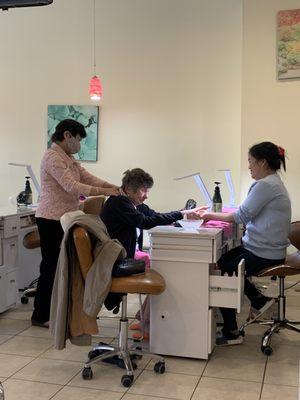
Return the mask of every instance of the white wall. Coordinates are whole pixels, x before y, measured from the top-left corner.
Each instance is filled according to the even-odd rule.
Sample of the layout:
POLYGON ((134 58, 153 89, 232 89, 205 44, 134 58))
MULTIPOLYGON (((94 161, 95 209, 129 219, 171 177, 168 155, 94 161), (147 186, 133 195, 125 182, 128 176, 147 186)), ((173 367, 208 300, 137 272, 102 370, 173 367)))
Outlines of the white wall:
POLYGON ((278 10, 295 9, 300 8, 300 0, 252 0, 244 1, 243 22, 243 69, 242 92, 242 185, 241 189, 243 198, 250 182, 246 164, 247 158, 247 150, 253 144, 265 140, 270 140, 285 148, 288 156, 287 165, 287 173, 283 176, 291 197, 293 210, 293 219, 300 219, 300 208, 299 199, 300 195, 299 174, 299 164, 300 156, 299 133, 300 80, 286 81, 278 81, 276 74, 276 15, 278 10))
MULTIPOLYGON (((96 30, 97 71, 103 79, 104 95, 101 111, 99 162, 85 165, 90 171, 119 184, 122 171, 132 167, 142 167, 153 175, 156 183, 149 203, 162 210, 180 208, 190 196, 203 202, 192 180, 185 182, 173 182, 172 177, 204 170, 211 190, 218 174, 212 172, 219 168, 231 168, 238 191, 240 164, 242 7, 241 0, 97 0, 96 30)), ((88 95, 88 83, 92 73, 92 0, 55 0, 52 6, 12 10, 0 13, 1 58, 0 71, 0 97, 1 171, 0 202, 5 204, 9 195, 17 193, 23 188, 25 173, 20 169, 7 166, 8 161, 31 163, 38 173, 40 160, 46 147, 47 104, 91 104, 88 95)))

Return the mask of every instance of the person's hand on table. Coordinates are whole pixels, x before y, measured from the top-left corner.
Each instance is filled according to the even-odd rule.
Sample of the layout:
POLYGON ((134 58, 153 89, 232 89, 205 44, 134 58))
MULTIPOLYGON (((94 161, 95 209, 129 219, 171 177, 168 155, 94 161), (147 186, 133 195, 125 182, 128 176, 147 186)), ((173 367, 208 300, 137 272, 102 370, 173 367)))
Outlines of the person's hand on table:
POLYGON ((187 217, 187 219, 202 219, 202 214, 206 211, 208 207, 206 206, 200 206, 202 207, 193 208, 195 209, 183 210, 181 211, 182 215, 187 217))

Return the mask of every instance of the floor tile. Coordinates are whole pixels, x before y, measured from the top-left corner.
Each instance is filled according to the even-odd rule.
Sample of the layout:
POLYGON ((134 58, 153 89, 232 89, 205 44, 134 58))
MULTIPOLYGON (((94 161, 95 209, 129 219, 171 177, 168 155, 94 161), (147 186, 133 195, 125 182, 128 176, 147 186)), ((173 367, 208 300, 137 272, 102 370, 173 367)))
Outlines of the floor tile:
POLYGON ((0 376, 5 377, 9 377, 34 360, 34 358, 32 357, 28 357, 12 355, 0 354, 0 376))
POLYGON ((107 327, 119 329, 119 325, 120 319, 117 317, 102 317, 97 321, 100 327, 107 327))
POLYGON ((23 379, 33 381, 58 384, 63 385, 67 383, 71 379, 82 369, 83 364, 67 361, 44 359, 37 359, 14 375, 14 378, 19 379, 23 379))
MULTIPOLYGON (((128 393, 123 396, 125 397, 122 397, 122 400, 164 400, 167 398, 165 397, 161 397, 144 395, 136 394, 128 394, 128 393)), ((169 396, 168 399, 172 399, 173 398, 169 396)))
POLYGON ((240 345, 232 346, 216 346, 211 356, 210 360, 217 358, 230 358, 234 359, 237 358, 241 358, 245 359, 249 361, 265 361, 266 357, 261 351, 260 341, 258 345, 258 343, 253 341, 249 341, 246 336, 244 343, 240 345))
POLYGON ((264 382, 266 383, 278 385, 297 386, 299 385, 299 362, 298 365, 296 364, 280 363, 275 361, 271 362, 268 362, 267 365, 264 382))
POLYGON ((50 333, 49 329, 48 329, 41 327, 34 326, 30 326, 29 328, 23 331, 18 335, 21 336, 28 336, 35 337, 48 338, 53 340, 53 336, 50 333))
MULTIPOLYGON (((204 360, 199 360, 187 358, 173 357, 165 357, 166 372, 179 373, 190 375, 201 376, 208 361, 204 360)), ((153 371, 154 365, 157 360, 151 360, 151 362, 147 365, 146 369, 153 371)))
POLYGON ((299 400, 300 396, 299 388, 286 386, 264 384, 262 393, 261 400, 299 400))
POLYGON ((278 342, 274 342, 272 345, 273 352, 272 354, 268 359, 268 364, 279 363, 284 363, 299 365, 300 359, 300 348, 292 345, 280 344, 278 342))
POLYGON ((154 396, 163 397, 168 397, 173 399, 188 400, 191 396, 199 380, 199 376, 195 376, 180 374, 169 373, 161 374, 157 374, 151 371, 144 370, 141 374, 137 379, 134 385, 129 389, 128 394, 137 394, 154 396))
POLYGON ((29 321, 18 320, 8 319, 2 318, 4 319, 0 319, 0 330, 1 334, 5 334, 12 335, 17 334, 28 328, 31 324, 31 322, 29 321))
POLYGON ((254 362, 255 361, 249 362, 249 360, 240 358, 217 357, 210 359, 204 371, 203 376, 221 378, 230 379, 234 379, 238 376, 240 381, 262 382, 263 374, 265 366, 266 361, 254 362))
POLYGON ((69 342, 67 342, 66 347, 65 349, 61 350, 57 350, 52 347, 41 355, 41 358, 55 359, 58 360, 75 361, 83 363, 87 360, 88 352, 91 350, 92 346, 79 346, 73 345, 69 342))
POLYGON ((5 342, 13 337, 13 335, 2 335, 1 333, 0 338, 0 344, 4 343, 5 342))
POLYGON ((65 387, 53 397, 53 400, 84 400, 118 400, 122 398, 122 393, 104 391, 86 388, 69 387, 65 387))
POLYGON ((33 310, 23 309, 20 307, 18 307, 18 308, 10 310, 2 314, 1 313, 0 319, 4 318, 11 319, 21 320, 25 320, 29 321, 31 319, 32 311, 33 310))
POLYGON ((36 357, 52 346, 53 340, 49 339, 28 337, 24 336, 16 336, 11 339, 0 345, 0 353, 20 355, 36 357))
MULTIPOLYGON (((68 386, 78 387, 85 388, 107 390, 123 393, 128 389, 121 385, 121 377, 127 372, 123 369, 121 369, 116 366, 114 366, 103 364, 96 364, 92 366, 93 374, 93 380, 83 380, 80 371, 68 384, 68 386)), ((141 371, 137 370, 135 373, 135 377, 137 377, 141 371)))
POLYGON ((10 378, 5 381, 3 385, 5 392, 5 399, 10 400, 47 400, 51 398, 57 392, 63 387, 58 385, 52 384, 48 384, 36 382, 32 382, 10 378))
POLYGON ((261 388, 261 384, 253 382, 244 382, 236 380, 232 380, 222 379, 203 377, 200 382, 191 400, 255 400, 259 400, 261 388))

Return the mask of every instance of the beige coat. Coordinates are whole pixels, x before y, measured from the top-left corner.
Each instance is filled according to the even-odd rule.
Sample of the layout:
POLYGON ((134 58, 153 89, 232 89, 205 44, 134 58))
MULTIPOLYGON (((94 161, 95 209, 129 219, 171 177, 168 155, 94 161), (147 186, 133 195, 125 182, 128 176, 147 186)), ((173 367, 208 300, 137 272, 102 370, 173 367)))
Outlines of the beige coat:
POLYGON ((126 251, 118 241, 110 239, 105 226, 99 217, 92 215, 81 215, 75 217, 67 228, 63 237, 53 289, 51 302, 50 321, 50 331, 54 338, 54 345, 56 349, 63 349, 68 338, 72 343, 80 345, 91 345, 91 335, 99 333, 96 318, 110 289, 112 268, 117 259, 126 257, 126 251), (72 234, 72 227, 75 225, 81 226, 87 229, 91 236, 95 238, 94 253, 94 261, 88 273, 85 282, 82 276, 79 265, 72 234))

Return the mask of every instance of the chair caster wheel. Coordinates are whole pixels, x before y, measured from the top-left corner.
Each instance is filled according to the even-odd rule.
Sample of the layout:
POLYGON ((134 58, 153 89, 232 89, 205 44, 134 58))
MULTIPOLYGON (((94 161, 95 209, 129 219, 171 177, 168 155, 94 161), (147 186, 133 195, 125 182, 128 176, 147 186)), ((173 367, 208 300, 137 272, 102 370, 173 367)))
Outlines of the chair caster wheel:
POLYGON ((157 362, 154 366, 154 370, 156 373, 163 374, 165 371, 165 362, 162 362, 161 361, 157 362))
POLYGON ((121 379, 121 382, 124 387, 130 387, 132 385, 134 378, 134 376, 132 375, 123 375, 121 379))
POLYGON ((91 350, 88 354, 88 359, 91 360, 95 358, 101 354, 102 353, 98 350, 91 350))
POLYGON ((29 300, 27 297, 21 297, 21 303, 24 304, 28 304, 29 300))
POLYGON ((245 332, 244 329, 240 329, 242 330, 239 330, 239 335, 243 337, 245 336, 245 332))
POLYGON ((266 355, 267 356, 269 356, 273 353, 273 349, 269 346, 261 346, 261 349, 262 353, 266 355))
POLYGON ((92 367, 85 367, 82 371, 82 378, 85 380, 91 380, 93 377, 93 372, 91 368, 92 367))

